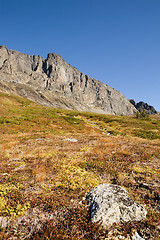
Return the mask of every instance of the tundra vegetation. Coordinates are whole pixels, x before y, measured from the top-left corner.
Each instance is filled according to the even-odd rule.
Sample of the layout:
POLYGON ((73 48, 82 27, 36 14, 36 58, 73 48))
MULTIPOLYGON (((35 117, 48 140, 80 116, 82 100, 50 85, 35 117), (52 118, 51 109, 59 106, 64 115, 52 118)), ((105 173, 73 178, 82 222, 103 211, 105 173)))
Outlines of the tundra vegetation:
POLYGON ((48 108, 20 97, 0 93, 0 210, 1 226, 3 221, 5 226, 1 228, 0 239, 105 239, 116 239, 117 235, 129 239, 135 230, 143 239, 159 239, 160 231, 159 189, 160 175, 159 169, 160 149, 160 115, 154 115, 149 117, 133 116, 125 116, 103 115, 91 113, 48 108), (131 222, 120 225, 116 224, 105 229, 99 224, 94 224, 89 221, 89 215, 85 198, 85 194, 92 188, 102 183, 112 183, 117 184, 125 188, 132 199, 141 204, 145 204, 148 213, 145 220, 138 222, 131 222))

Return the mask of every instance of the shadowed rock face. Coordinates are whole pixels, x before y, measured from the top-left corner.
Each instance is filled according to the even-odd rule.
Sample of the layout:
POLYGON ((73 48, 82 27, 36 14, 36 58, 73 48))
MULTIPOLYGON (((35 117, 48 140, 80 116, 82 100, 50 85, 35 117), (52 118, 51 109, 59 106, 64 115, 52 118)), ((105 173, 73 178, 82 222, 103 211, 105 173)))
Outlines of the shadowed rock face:
POLYGON ((93 222, 98 222, 100 221, 103 226, 108 226, 113 224, 114 223, 121 223, 131 221, 139 221, 145 218, 147 213, 147 212, 143 206, 135 202, 131 199, 129 198, 128 193, 125 189, 120 186, 111 184, 101 184, 95 188, 90 191, 87 195, 89 210, 90 208, 91 220, 93 222))
POLYGON ((114 114, 119 114, 130 115, 136 113, 135 107, 118 91, 105 84, 82 73, 67 63, 57 54, 53 53, 49 53, 46 59, 36 55, 32 56, 8 49, 4 46, 0 46, 0 90, 3 91, 19 95, 32 100, 46 106, 87 111, 91 111, 99 113, 114 114))
POLYGON ((144 109, 146 113, 147 114, 157 114, 158 113, 153 106, 148 105, 148 104, 141 101, 138 103, 134 102, 136 101, 132 99, 130 100, 129 100, 132 105, 133 103, 133 105, 139 112, 143 112, 144 109))

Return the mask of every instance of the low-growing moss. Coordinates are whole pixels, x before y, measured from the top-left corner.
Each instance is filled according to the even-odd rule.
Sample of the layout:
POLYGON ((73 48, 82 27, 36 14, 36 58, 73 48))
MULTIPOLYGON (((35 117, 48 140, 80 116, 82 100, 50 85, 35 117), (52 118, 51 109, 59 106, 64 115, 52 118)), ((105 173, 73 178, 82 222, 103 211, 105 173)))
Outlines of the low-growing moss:
POLYGON ((19 103, 24 107, 25 105, 25 107, 29 106, 32 102, 31 101, 26 99, 22 99, 17 97, 17 102, 19 103))
POLYGON ((25 214, 25 212, 29 207, 30 209, 30 203, 25 201, 25 200, 22 196, 21 191, 23 188, 23 186, 19 184, 16 185, 12 184, 1 184, 0 187, 0 215, 4 216, 8 216, 11 218, 16 218, 17 216, 25 214))
POLYGON ((67 121, 69 123, 74 125, 75 124, 79 124, 83 122, 83 121, 77 118, 70 116, 63 116, 63 119, 67 121))

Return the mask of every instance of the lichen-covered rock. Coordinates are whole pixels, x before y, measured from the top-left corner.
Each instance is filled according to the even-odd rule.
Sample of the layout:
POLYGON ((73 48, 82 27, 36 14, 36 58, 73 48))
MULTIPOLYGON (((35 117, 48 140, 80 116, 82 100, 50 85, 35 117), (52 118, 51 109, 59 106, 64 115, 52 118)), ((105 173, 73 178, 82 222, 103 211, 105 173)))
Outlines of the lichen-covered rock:
POLYGON ((36 55, 32 56, 12 50, 8 50, 5 46, 0 46, 0 90, 27 98, 46 106, 79 110, 108 114, 129 115, 136 113, 136 109, 129 101, 129 100, 118 91, 107 85, 82 73, 74 67, 73 67, 63 60, 62 57, 54 53, 49 53, 46 59, 36 55))
POLYGON ((0 216, 0 229, 6 228, 8 225, 10 221, 9 220, 7 217, 0 216))
POLYGON ((120 186, 111 184, 101 184, 89 192, 86 197, 87 198, 91 216, 91 220, 92 222, 96 222, 100 221, 104 227, 105 226, 111 225, 114 223, 119 223, 136 220, 137 221, 144 219, 146 216, 147 212, 143 206, 130 199, 126 190, 120 186))

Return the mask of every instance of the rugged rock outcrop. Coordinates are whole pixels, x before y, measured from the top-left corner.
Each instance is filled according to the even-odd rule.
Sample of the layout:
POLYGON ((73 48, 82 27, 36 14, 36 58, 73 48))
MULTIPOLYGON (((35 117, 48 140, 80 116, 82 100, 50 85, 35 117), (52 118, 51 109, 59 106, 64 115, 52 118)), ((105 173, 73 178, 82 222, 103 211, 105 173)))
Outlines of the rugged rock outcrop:
POLYGON ((116 114, 121 114, 130 115, 136 113, 136 110, 132 104, 118 91, 105 84, 82 73, 64 61, 60 55, 53 53, 49 53, 46 59, 36 55, 32 56, 8 49, 4 46, 0 46, 0 90, 3 91, 19 95, 39 103, 46 106, 87 111, 91 111, 99 113, 116 114))
POLYGON ((132 103, 134 107, 140 112, 141 112, 145 110, 146 114, 157 114, 158 113, 153 106, 147 105, 149 104, 142 102, 144 101, 140 101, 139 103, 134 102, 136 101, 132 99, 130 101, 131 105, 132 103))
POLYGON ((143 206, 135 202, 128 197, 128 194, 126 190, 120 186, 111 184, 101 184, 95 188, 90 191, 87 195, 88 203, 90 211, 91 216, 91 220, 92 222, 96 222, 100 221, 101 222, 103 226, 108 226, 113 224, 114 223, 119 223, 131 221, 138 221, 144 219, 146 216, 147 212, 143 206))

